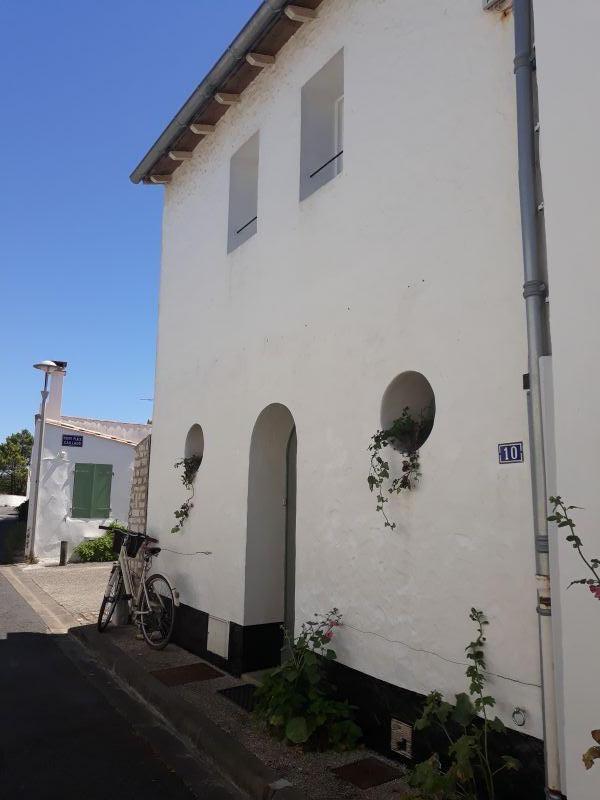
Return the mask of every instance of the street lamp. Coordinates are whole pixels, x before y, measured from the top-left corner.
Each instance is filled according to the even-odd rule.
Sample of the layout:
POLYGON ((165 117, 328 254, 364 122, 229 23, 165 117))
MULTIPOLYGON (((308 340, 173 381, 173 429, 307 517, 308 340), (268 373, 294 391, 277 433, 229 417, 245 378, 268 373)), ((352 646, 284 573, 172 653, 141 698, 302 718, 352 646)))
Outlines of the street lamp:
POLYGON ((39 498, 39 484, 45 426, 46 403, 49 395, 48 386, 48 378, 50 374, 62 371, 62 367, 54 361, 47 360, 32 365, 37 369, 41 370, 44 374, 44 384, 41 394, 42 400, 37 445, 37 457, 34 481, 34 495, 32 499, 30 496, 31 512, 31 523, 26 548, 26 557, 31 563, 34 559, 34 549, 39 498))

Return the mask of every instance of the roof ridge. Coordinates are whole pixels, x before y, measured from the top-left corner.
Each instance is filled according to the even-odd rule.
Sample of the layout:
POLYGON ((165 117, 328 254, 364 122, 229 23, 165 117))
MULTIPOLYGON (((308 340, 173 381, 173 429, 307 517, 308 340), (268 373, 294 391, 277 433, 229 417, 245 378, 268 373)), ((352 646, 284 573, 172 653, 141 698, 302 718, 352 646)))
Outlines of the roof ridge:
POLYGON ((62 427, 81 432, 87 435, 90 435, 128 445, 135 447, 138 443, 131 440, 86 428, 69 423, 62 420, 46 419, 45 423, 58 427, 62 427))

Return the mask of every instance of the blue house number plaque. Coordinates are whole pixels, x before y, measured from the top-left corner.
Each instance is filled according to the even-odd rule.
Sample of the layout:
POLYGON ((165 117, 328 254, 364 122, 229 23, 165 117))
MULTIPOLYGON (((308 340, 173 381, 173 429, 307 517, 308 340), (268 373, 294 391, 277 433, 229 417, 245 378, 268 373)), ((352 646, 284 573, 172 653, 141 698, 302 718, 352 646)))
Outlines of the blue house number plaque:
POLYGON ((523 442, 512 442, 508 443, 502 443, 498 445, 499 464, 519 463, 523 463, 524 459, 523 448, 523 442))
POLYGON ((83 447, 83 435, 73 435, 63 434, 62 439, 62 446, 67 447, 83 447))

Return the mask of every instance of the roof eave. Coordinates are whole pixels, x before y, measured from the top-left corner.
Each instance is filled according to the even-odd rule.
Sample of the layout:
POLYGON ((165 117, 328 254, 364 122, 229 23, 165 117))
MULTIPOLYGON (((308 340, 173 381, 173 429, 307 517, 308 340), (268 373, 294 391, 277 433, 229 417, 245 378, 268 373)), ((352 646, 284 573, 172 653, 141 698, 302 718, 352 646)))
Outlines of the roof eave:
POLYGON ((147 182, 155 165, 169 150, 202 110, 203 106, 212 101, 215 93, 233 72, 238 64, 283 13, 285 6, 290 4, 290 0, 265 0, 188 99, 131 174, 130 178, 133 183, 147 182))

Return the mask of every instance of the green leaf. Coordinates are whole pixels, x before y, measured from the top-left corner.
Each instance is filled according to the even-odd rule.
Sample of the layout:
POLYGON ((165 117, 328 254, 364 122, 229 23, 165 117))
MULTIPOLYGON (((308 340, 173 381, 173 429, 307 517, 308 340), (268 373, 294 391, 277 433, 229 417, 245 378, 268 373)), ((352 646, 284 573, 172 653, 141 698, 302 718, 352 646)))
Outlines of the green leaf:
POLYGON ((285 729, 285 734, 287 739, 296 744, 300 744, 306 742, 309 737, 307 722, 304 717, 294 717, 287 722, 285 729))
POLYGON ((452 713, 452 719, 458 724, 464 727, 468 726, 475 716, 475 711, 470 698, 466 693, 461 693, 456 696, 456 705, 452 713))
POLYGON ((453 707, 450 703, 444 702, 440 702, 436 709, 433 712, 439 721, 443 724, 447 721, 453 711, 453 707))
POLYGON ((454 756, 456 764, 457 775, 461 781, 469 780, 473 775, 473 769, 471 761, 476 756, 476 740, 474 736, 465 734, 458 739, 454 744, 449 747, 449 754, 454 756))
POLYGON ((491 707, 495 706, 496 702, 493 697, 488 695, 489 696, 484 696, 478 699, 478 703, 479 707, 484 707, 482 706, 491 707))
POLYGON ((511 756, 505 756, 502 756, 502 760, 506 769, 515 771, 520 769, 521 764, 517 759, 511 756))
POLYGON ((498 733, 505 733, 506 729, 504 724, 498 717, 494 717, 494 719, 489 721, 488 725, 490 729, 498 733))

